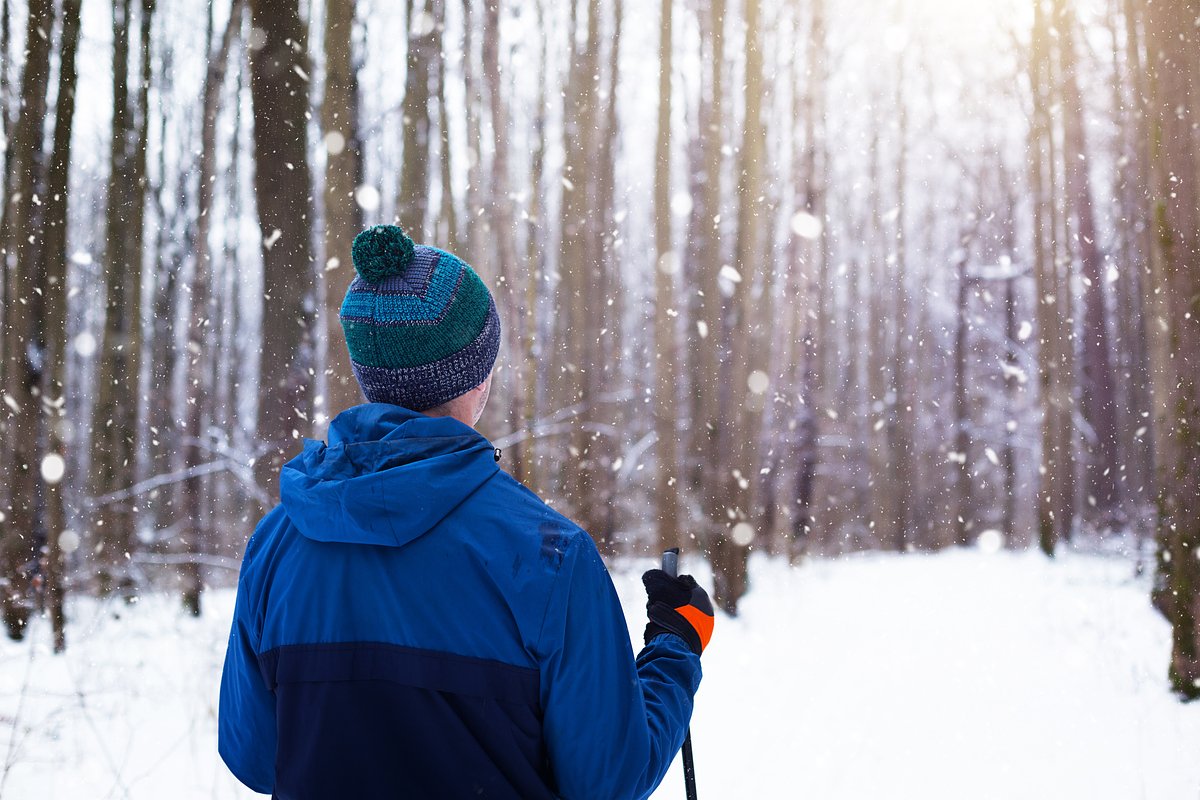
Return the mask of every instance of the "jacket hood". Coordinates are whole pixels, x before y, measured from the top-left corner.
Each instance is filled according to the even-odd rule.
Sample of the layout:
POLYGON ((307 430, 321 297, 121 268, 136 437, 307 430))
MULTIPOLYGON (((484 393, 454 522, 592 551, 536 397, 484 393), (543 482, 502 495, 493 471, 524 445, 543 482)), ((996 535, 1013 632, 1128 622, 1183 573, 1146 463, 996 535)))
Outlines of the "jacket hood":
POLYGON ((392 404, 366 403, 341 412, 330 424, 327 443, 306 438, 303 452, 285 464, 281 473, 281 502, 289 518, 305 537, 318 541, 367 544, 400 547, 428 532, 499 470, 491 444, 481 435, 455 418, 429 417, 392 404))

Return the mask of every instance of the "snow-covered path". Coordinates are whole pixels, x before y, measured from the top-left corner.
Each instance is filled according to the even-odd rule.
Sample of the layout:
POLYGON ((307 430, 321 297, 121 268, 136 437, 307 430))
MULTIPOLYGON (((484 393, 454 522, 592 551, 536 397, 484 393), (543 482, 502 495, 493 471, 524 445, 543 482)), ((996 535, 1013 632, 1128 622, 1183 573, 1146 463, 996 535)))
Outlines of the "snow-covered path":
MULTIPOLYGON (((754 586, 738 621, 721 625, 706 656, 706 674, 693 724, 699 784, 714 798, 1005 798, 1196 800, 1200 795, 1200 707, 1180 707, 1164 688, 1170 629, 1149 606, 1147 582, 1132 580, 1128 562, 1067 555, 1054 564, 1035 554, 987 554, 964 550, 932 556, 869 556, 813 563, 798 571, 764 560, 753 563, 754 586)), ((671 776, 655 797, 683 798, 682 777, 671 776)))
MULTIPOLYGON (((1034 554, 987 554, 972 550, 928 556, 865 556, 809 563, 797 571, 765 558, 752 561, 753 586, 738 620, 719 619, 693 724, 700 793, 709 800, 731 798, 1054 798, 1058 800, 1197 800, 1200 792, 1200 704, 1182 707, 1169 696, 1164 677, 1169 629, 1148 605, 1148 585, 1123 561, 1070 554, 1052 563, 1034 554)), ((202 620, 184 618, 169 598, 149 596, 133 607, 82 600, 72 606, 71 649, 64 658, 49 655, 47 626, 38 622, 34 646, 0 643, 0 753, 5 754, 0 798, 252 798, 225 771, 215 753, 216 688, 232 602, 231 592, 213 592, 202 620)), ((626 564, 615 576, 629 616, 640 629, 642 599, 638 575, 645 564, 626 564)), ((683 798, 678 763, 655 798, 683 798)))

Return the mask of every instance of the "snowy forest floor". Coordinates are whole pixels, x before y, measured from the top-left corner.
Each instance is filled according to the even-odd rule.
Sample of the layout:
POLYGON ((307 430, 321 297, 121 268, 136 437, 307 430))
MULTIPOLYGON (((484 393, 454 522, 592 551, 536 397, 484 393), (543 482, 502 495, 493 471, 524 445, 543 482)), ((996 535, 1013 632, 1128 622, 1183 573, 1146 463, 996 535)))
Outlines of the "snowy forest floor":
MULTIPOLYGON (((1059 800, 1196 800, 1200 791, 1200 705, 1177 704, 1166 688, 1169 627, 1148 605, 1149 584, 1124 560, 1067 553, 1053 563, 1035 554, 961 550, 934 555, 868 555, 809 563, 798 569, 757 555, 751 562, 752 587, 736 620, 722 618, 704 661, 706 676, 698 696, 693 726, 699 793, 710 798, 1055 798, 1059 800)), ((173 598, 149 595, 133 606, 78 597, 71 604, 70 649, 64 657, 50 654, 48 624, 37 620, 29 644, 0 643, 0 798, 255 798, 226 772, 215 750, 217 687, 232 608, 232 590, 211 591, 203 619, 186 618, 173 598)), ((640 637, 644 602, 638 577, 648 562, 619 564, 614 575, 635 636, 640 637)), ((654 798, 684 797, 679 760, 654 798)))

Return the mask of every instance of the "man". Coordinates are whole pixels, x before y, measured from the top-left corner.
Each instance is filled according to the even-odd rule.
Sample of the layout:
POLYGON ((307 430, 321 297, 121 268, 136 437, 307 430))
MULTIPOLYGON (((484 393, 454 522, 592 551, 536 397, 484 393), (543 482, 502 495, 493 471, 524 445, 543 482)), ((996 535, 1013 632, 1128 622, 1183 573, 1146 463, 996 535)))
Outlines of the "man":
POLYGON ((683 742, 713 620, 709 599, 690 577, 671 578, 656 569, 643 576, 649 594, 646 645, 635 661, 623 616, 609 576, 589 536, 498 468, 491 444, 474 430, 487 399, 501 331, 494 302, 480 278, 455 255, 416 245, 395 226, 377 226, 358 235, 351 250, 357 272, 340 311, 354 372, 368 403, 344 411, 331 422, 328 444, 310 440, 281 473, 281 503, 261 520, 245 552, 221 689, 218 750, 233 773, 250 788, 280 798, 640 798, 651 794, 683 742))

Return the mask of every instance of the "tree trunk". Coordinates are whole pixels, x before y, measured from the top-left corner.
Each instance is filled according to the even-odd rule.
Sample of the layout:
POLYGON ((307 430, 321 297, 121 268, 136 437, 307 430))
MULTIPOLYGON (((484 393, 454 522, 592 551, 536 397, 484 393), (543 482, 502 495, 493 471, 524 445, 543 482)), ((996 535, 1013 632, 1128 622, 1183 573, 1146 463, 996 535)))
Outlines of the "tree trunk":
MULTIPOLYGON (((482 106, 482 93, 479 87, 478 71, 475 56, 475 23, 474 0, 462 0, 463 26, 463 82, 466 105, 465 114, 467 161, 466 211, 462 239, 468 261, 476 265, 487 240, 482 234, 481 226, 475 224, 482 210, 480 199, 482 184, 482 138, 480 110, 482 106)), ((487 283, 494 277, 481 270, 481 275, 487 283)))
POLYGON ((694 168, 700 191, 690 223, 691 239, 695 244, 696 260, 694 284, 697 288, 696 321, 687 331, 687 350, 691 354, 692 398, 691 454, 701 506, 715 533, 712 537, 705 531, 704 543, 711 552, 727 523, 722 496, 724 476, 727 468, 726 455, 720 446, 724 428, 730 421, 721 416, 721 395, 725 387, 720 375, 724 344, 721 297, 718 275, 723 262, 723 246, 719 223, 722 210, 722 175, 725 120, 724 87, 724 49, 725 0, 714 0, 699 12, 702 43, 706 46, 703 61, 706 67, 698 112, 698 162, 694 168))
POLYGON ((598 94, 597 127, 599 146, 596 156, 595 204, 598 220, 592 228, 589 242, 590 262, 595 265, 586 297, 607 299, 603 303, 589 302, 586 307, 587 331, 591 332, 585 341, 587 369, 584 374, 587 396, 592 398, 588 420, 592 432, 584 461, 589 465, 592 499, 589 506, 594 528, 609 551, 615 553, 619 506, 616 495, 616 473, 613 469, 620 443, 619 432, 628 430, 632 421, 625 418, 626 405, 606 398, 623 378, 619 370, 622 360, 622 325, 612 322, 624 319, 623 289, 615 243, 618 236, 618 216, 616 208, 616 172, 620 135, 617 112, 621 36, 624 0, 613 0, 607 6, 611 8, 612 24, 602 35, 607 42, 607 70, 603 87, 598 94))
POLYGON ((675 317, 677 305, 674 280, 679 264, 672 242, 670 197, 671 191, 671 163, 672 12, 673 0, 660 0, 659 70, 656 160, 654 182, 655 302, 655 345, 654 358, 656 385, 654 408, 658 466, 655 493, 658 505, 658 550, 680 546, 680 473, 678 456, 677 412, 678 404, 676 390, 679 383, 675 317))
MULTIPOLYGON (((211 350, 210 332, 213 328, 211 235, 217 162, 217 123, 220 111, 221 97, 230 51, 244 20, 244 0, 234 0, 218 49, 208 60, 202 95, 201 143, 198 180, 197 228, 194 257, 194 268, 186 301, 191 309, 186 350, 187 368, 187 386, 190 392, 202 392, 207 397, 213 393, 203 354, 211 350)), ((208 527, 202 515, 203 477, 193 477, 183 495, 181 539, 185 555, 197 555, 206 549, 204 534, 208 527)), ((191 396, 186 406, 187 468, 194 469, 203 463, 207 454, 200 443, 203 435, 203 424, 210 404, 198 396, 191 396)), ((192 560, 181 568, 183 606, 194 616, 200 616, 203 578, 198 561, 192 560)))
POLYGON ((578 523, 592 534, 603 551, 611 546, 604 532, 603 513, 594 494, 596 465, 591 448, 593 433, 587 430, 597 399, 589 393, 589 379, 585 372, 601 366, 590 362, 590 339, 599 336, 599 330, 589 330, 589 306, 594 300, 590 292, 601 264, 597 264, 599 231, 595 155, 598 144, 600 117, 597 84, 600 69, 601 27, 599 0, 587 0, 582 21, 574 10, 570 27, 571 55, 565 99, 563 131, 565 157, 561 211, 561 236, 559 262, 561 301, 555 304, 560 323, 559 334, 564 344, 561 363, 563 385, 556 399, 558 407, 576 406, 580 409, 573 422, 564 471, 567 501, 578 523), (581 50, 575 34, 581 24, 588 33, 581 50))
POLYGON ((1063 347, 1061 317, 1063 313, 1057 275, 1055 236, 1052 213, 1054 164, 1048 94, 1050 82, 1049 25, 1040 0, 1034 6, 1035 13, 1031 44, 1029 71, 1033 97, 1033 122, 1030 129, 1030 170, 1034 217, 1034 263, 1039 344, 1039 400, 1042 407, 1041 456, 1037 520, 1039 546, 1046 555, 1052 556, 1069 520, 1064 520, 1058 500, 1062 495, 1063 461, 1071 455, 1060 451, 1062 413, 1058 407, 1063 379, 1060 352, 1063 347))
MULTIPOLYGON (((11 104, 12 79, 10 74, 11 27, 9 0, 2 0, 0 7, 0 132, 6 145, 3 149, 3 162, 0 183, 6 198, 10 195, 9 179, 11 175, 13 148, 11 147, 13 126, 9 111, 11 104)), ((9 237, 9 202, 2 202, 0 206, 0 250, 7 256, 9 237)), ((7 281, 0 278, 0 331, 6 327, 4 309, 7 285, 7 281)), ((0 360, 0 384, 4 381, 7 362, 0 360)))
MULTIPOLYGON (((132 320, 137 318, 136 310, 128 307, 129 294, 124 289, 134 256, 130 249, 129 221, 127 216, 134 200, 131 160, 133 120, 128 97, 130 0, 114 0, 112 25, 113 37, 113 106, 110 149, 110 169, 106 195, 104 259, 105 327, 99 344, 96 371, 96 398, 93 406, 92 431, 92 494, 99 497, 127 486, 125 465, 133 462, 133 450, 128 441, 128 414, 120 402, 123 385, 127 385, 131 375, 129 349, 132 320)), ((131 515, 127 503, 110 503, 98 508, 94 524, 98 541, 95 549, 100 592, 106 593, 114 589, 123 568, 120 559, 131 528, 131 515)))
MULTIPOLYGON (((8 181, 11 175, 12 153, 12 123, 9 112, 11 93, 10 59, 11 39, 11 25, 9 0, 1 0, 0 5, 0 134, 6 144, 3 154, 3 170, 0 174, 0 183, 7 199, 10 192, 8 181)), ((10 203, 4 201, 0 206, 0 249, 7 255, 9 209, 10 203)), ((6 281, 0 279, 0 331, 5 326, 4 301, 6 281)), ((6 362, 0 361, 0 383, 4 380, 6 362)))
MULTIPOLYGON (((46 368, 43 373, 40 392, 48 419, 46 453, 60 456, 68 470, 78 465, 65 443, 67 420, 65 415, 67 295, 67 236, 71 142, 75 108, 77 75, 76 58, 81 24, 80 15, 81 0, 64 0, 60 52, 59 83, 56 103, 54 137, 47 184, 45 249, 43 255, 44 273, 40 282, 44 291, 45 315, 40 327, 45 338, 46 368)), ((60 537, 66 525, 62 482, 68 472, 60 480, 51 480, 44 475, 47 539, 43 559, 45 603, 50 617, 56 652, 62 652, 66 647, 62 550, 60 546, 60 537)))
POLYGON ((255 460, 255 480, 273 502, 278 496, 279 469, 311 427, 315 278, 310 237, 313 212, 312 184, 307 155, 306 121, 309 109, 306 22, 301 15, 298 0, 250 0, 252 26, 264 32, 260 47, 251 49, 251 94, 254 114, 255 194, 261 231, 264 286, 258 437, 266 451, 255 460))
POLYGON ((0 578, 8 582, 0 596, 0 609, 9 638, 22 640, 34 598, 44 520, 40 512, 38 443, 43 418, 39 393, 43 356, 38 347, 41 297, 36 268, 44 242, 35 232, 43 231, 37 199, 43 176, 43 128, 47 110, 50 51, 49 37, 38 33, 53 30, 54 10, 51 0, 30 0, 25 43, 25 64, 21 82, 21 112, 13 129, 11 173, 7 181, 12 194, 5 197, 5 205, 12 205, 6 248, 7 305, 5 319, 5 398, 6 468, 9 511, 0 543, 0 578))
POLYGON ((1060 81, 1059 87, 1063 120, 1063 159, 1066 172, 1066 189, 1075 222, 1075 236, 1067 239, 1075 242, 1082 269, 1084 302, 1082 360, 1081 412, 1089 427, 1086 489, 1092 516, 1101 525, 1111 524, 1105 518, 1115 510, 1120 501, 1118 482, 1120 463, 1115 385, 1111 362, 1103 258, 1098 244, 1089 171, 1088 150, 1083 118, 1083 98, 1080 90, 1074 40, 1075 21, 1064 0, 1055 0, 1056 29, 1059 33, 1060 81))
MULTIPOLYGON (((502 68, 500 60, 500 0, 490 0, 485 5, 482 44, 482 63, 491 121, 493 154, 488 184, 488 202, 490 210, 486 224, 495 247, 488 249, 495 268, 489 270, 498 277, 495 282, 497 306, 505 327, 499 391, 497 399, 504 404, 506 430, 517 430, 523 423, 524 381, 530 379, 524 372, 533 363, 523 361, 520 341, 523 295, 518 280, 518 271, 515 222, 509 172, 509 124, 506 101, 501 86, 502 68)), ((522 479, 520 469, 524 462, 521 451, 526 444, 518 443, 512 460, 518 481, 522 479)), ((485 220, 478 220, 473 224, 483 224, 485 220)))
POLYGON ((408 61, 403 108, 403 156, 397 206, 400 225, 417 242, 426 241, 425 225, 428 213, 430 133, 430 80, 434 62, 440 55, 441 34, 427 9, 416 10, 415 0, 407 0, 408 61))
MULTIPOLYGON (((746 590, 746 564, 749 546, 758 534, 758 520, 754 518, 754 484, 758 479, 757 453, 765 391, 751 386, 751 377, 760 388, 766 376, 764 347, 754 346, 764 321, 755 307, 754 287, 759 278, 756 266, 765 263, 765 209, 759 202, 764 180, 766 153, 765 129, 762 120, 763 60, 759 28, 760 0, 745 0, 745 108, 738 178, 738 213, 734 263, 741 276, 732 298, 735 305, 731 361, 728 371, 730 423, 726 425, 722 451, 729 458, 729 471, 724 475, 726 507, 733 512, 732 525, 713 547, 715 598, 729 614, 736 614, 738 601, 746 590)), ((769 285, 769 278, 763 277, 764 285, 769 285)))
POLYGON ((971 235, 965 235, 960 246, 960 253, 954 266, 957 280, 954 349, 954 387, 953 402, 954 424, 954 451, 951 456, 954 462, 954 544, 962 546, 969 543, 969 536, 974 520, 970 466, 971 437, 969 432, 970 418, 967 396, 968 342, 970 285, 967 273, 971 235))
MULTIPOLYGON (((821 408, 828 407, 829 343, 832 326, 831 289, 828 278, 829 252, 829 228, 826 218, 826 152, 824 122, 826 110, 825 98, 827 75, 825 0, 811 0, 805 69, 808 85, 804 95, 803 120, 804 139, 803 166, 803 194, 797 206, 809 214, 819 227, 815 239, 808 230, 807 284, 804 288, 809 298, 808 311, 802 322, 804 331, 795 344, 803 347, 799 379, 803 404, 797 409, 794 460, 796 464, 793 528, 793 556, 806 550, 815 525, 814 502, 821 481, 817 470, 820 460, 821 408)), ((793 78, 799 84, 800 75, 793 78)))
MULTIPOLYGON (((528 429, 538 417, 538 389, 545 358, 538 358, 538 302, 546 264, 544 239, 547 231, 542 202, 545 161, 545 135, 547 106, 548 54, 544 9, 540 0, 536 8, 541 36, 537 102, 532 121, 533 148, 528 188, 530 193, 526 231, 526 256, 529 272, 524 289, 525 293, 521 331, 522 362, 529 371, 526 377, 520 417, 522 427, 528 429)), ((514 475, 534 491, 539 491, 540 467, 536 440, 531 435, 518 451, 514 475)), ((514 331, 509 335, 516 337, 518 332, 514 331)))
MULTIPOLYGON (((1149 372, 1146 322, 1148 305, 1145 301, 1149 261, 1151 220, 1146 202, 1148 187, 1146 103, 1148 96, 1139 37, 1139 17, 1135 0, 1123 0, 1125 66, 1129 91, 1127 105, 1129 112, 1122 121, 1122 156, 1118 161, 1118 178, 1123 216, 1123 243, 1127 254, 1122 260, 1118 283, 1120 298, 1117 304, 1127 367, 1122 381, 1128 398, 1122 406, 1128 410, 1124 417, 1124 440, 1121 449, 1126 455, 1127 471, 1125 498, 1135 498, 1134 509, 1138 512, 1135 526, 1140 538, 1145 528, 1141 511, 1151 503, 1153 495, 1154 440, 1152 426, 1146 423, 1152 403, 1150 395, 1151 377, 1149 372)), ((1123 76, 1118 71, 1114 80, 1118 93, 1123 76)))
MULTIPOLYGON (((1005 281, 1004 307, 1005 333, 1005 363, 1008 368, 1005 372, 1005 400, 1004 405, 1006 422, 1002 458, 1002 466, 1004 474, 1003 509, 1003 531, 1008 544, 1014 542, 1016 530, 1017 496, 1017 464, 1015 427, 1010 424, 1014 419, 1016 400, 1019 390, 1016 342, 1018 334, 1017 325, 1017 302, 1014 277, 1005 281)), ((1010 213, 1009 219, 1014 220, 1010 213)))
POLYGON ((871 545, 881 547, 895 540, 893 509, 895 505, 894 486, 889 469, 890 456, 885 428, 887 421, 885 402, 889 384, 885 357, 887 352, 886 298, 883 287, 887 286, 886 263, 886 239, 882 234, 880 192, 882 165, 882 153, 879 130, 872 130, 868 183, 870 195, 868 203, 869 215, 865 227, 869 231, 866 256, 870 279, 867 289, 870 324, 865 338, 867 369, 867 393, 872 423, 867 456, 870 493, 870 526, 875 538, 871 545))
MULTIPOLYGON (((139 401, 137 388, 141 362, 141 299, 146 183, 146 156, 149 125, 148 89, 152 71, 150 36, 156 0, 142 0, 139 31, 140 85, 131 104, 128 91, 131 0, 117 0, 113 7, 113 113, 105 245, 105 326, 97 369, 98 392, 93 414, 93 493, 98 496, 125 489, 133 484, 139 401)), ((136 502, 132 497, 105 503, 98 510, 95 526, 99 529, 99 580, 101 592, 112 591, 119 583, 125 592, 132 591, 132 577, 127 573, 124 556, 134 540, 136 502)))
MULTIPOLYGON (((436 97, 439 125, 439 148, 441 208, 438 221, 434 228, 434 235, 444 248, 453 253, 461 253, 458 220, 454 198, 452 172, 450 118, 451 113, 446 100, 447 61, 444 50, 440 50, 436 63, 436 97)), ((439 39, 439 49, 444 39, 446 0, 436 0, 432 4, 434 10, 436 27, 443 32, 439 39)))
POLYGON ((344 293, 355 274, 351 256, 351 244, 363 225, 363 212, 355 198, 356 188, 362 183, 363 165, 359 117, 359 88, 353 62, 352 34, 357 0, 327 0, 324 40, 326 74, 321 112, 321 123, 327 155, 324 194, 325 226, 325 266, 323 273, 326 300, 325 311, 327 348, 325 370, 327 386, 322 410, 327 420, 349 407, 364 402, 352 370, 339 315, 344 293))
POLYGON ((1151 361, 1154 377, 1154 419, 1157 454, 1159 573, 1156 587, 1157 605, 1165 610, 1172 627, 1172 648, 1169 675, 1174 690, 1187 699, 1200 697, 1200 535, 1200 430, 1200 285, 1200 217, 1195 180, 1200 179, 1192 117, 1197 88, 1192 81, 1190 58, 1198 45, 1193 3, 1155 3, 1146 10, 1147 70, 1151 92, 1149 107, 1151 167, 1150 195, 1154 230, 1149 300, 1156 316, 1151 361))
POLYGON ((887 419, 888 447, 890 458, 888 479, 893 486, 891 494, 894 498, 891 546, 901 553, 911 541, 912 482, 916 479, 912 461, 914 415, 913 400, 908 384, 907 369, 910 351, 907 335, 909 331, 908 269, 906 230, 908 151, 908 112, 904 91, 905 72, 904 55, 899 54, 895 85, 895 99, 897 119, 897 190, 895 251, 896 319, 892 346, 893 362, 890 410, 887 419))

